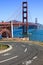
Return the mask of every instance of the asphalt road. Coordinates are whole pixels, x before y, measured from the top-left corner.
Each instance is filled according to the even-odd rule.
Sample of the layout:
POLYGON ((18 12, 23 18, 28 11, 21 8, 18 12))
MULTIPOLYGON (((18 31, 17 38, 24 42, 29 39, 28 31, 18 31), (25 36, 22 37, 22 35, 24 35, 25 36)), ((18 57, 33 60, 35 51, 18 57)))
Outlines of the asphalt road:
POLYGON ((12 45, 13 48, 11 48, 13 49, 5 53, 1 54, 0 55, 0 65, 43 65, 43 47, 37 45, 25 43, 21 43, 9 42, 3 42, 3 44, 8 44, 12 45))

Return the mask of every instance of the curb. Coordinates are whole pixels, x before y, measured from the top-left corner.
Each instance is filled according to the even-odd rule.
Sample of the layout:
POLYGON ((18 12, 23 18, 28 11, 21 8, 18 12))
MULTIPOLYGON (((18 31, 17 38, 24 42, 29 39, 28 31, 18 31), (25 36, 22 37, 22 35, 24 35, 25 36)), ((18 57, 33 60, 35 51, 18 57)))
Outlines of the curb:
POLYGON ((13 46, 9 45, 8 44, 9 48, 4 50, 0 51, 0 55, 2 53, 4 53, 11 50, 13 48, 11 47, 13 46))

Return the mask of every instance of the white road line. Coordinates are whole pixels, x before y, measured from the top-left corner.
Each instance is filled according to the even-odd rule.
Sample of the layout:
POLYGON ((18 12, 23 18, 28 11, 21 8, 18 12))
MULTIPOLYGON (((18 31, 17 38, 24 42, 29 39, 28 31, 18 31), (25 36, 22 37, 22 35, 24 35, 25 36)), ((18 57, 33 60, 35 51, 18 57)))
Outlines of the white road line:
POLYGON ((34 59, 33 60, 37 58, 37 56, 36 56, 32 58, 34 59))
POLYGON ((27 47, 24 51, 25 53, 27 51, 27 47))
POLYGON ((27 65, 31 64, 33 60, 28 60, 30 61, 26 61, 26 65, 27 65))
POLYGON ((5 53, 7 54, 3 54, 2 56, 7 56, 11 54, 9 53, 5 53))
POLYGON ((19 57, 17 56, 13 56, 15 57, 11 57, 11 58, 0 61, 0 63, 2 63, 13 59, 19 57))
POLYGON ((27 61, 26 60, 26 65, 28 65, 32 63, 32 61, 33 61, 38 57, 36 56, 34 57, 32 58, 34 59, 27 61))
POLYGON ((37 56, 33 57, 33 58, 34 59, 22 62, 23 65, 29 65, 38 57, 37 56))
POLYGON ((23 47, 25 47, 25 45, 20 45, 23 47))

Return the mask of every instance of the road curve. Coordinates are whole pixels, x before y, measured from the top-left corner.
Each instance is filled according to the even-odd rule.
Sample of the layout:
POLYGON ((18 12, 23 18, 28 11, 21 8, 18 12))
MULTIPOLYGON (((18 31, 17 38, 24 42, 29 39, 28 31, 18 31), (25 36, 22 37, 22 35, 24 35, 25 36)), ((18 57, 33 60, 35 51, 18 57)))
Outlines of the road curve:
POLYGON ((0 65, 43 65, 43 47, 36 45, 27 43, 23 43, 19 42, 18 43, 14 42, 0 42, 3 44, 8 44, 12 45, 13 48, 9 51, 4 53, 0 54, 0 65))

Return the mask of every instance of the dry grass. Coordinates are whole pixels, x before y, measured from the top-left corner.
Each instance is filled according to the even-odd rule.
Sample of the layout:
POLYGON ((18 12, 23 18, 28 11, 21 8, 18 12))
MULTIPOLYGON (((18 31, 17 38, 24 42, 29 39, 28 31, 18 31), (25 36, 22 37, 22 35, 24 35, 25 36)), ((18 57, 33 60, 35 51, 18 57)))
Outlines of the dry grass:
POLYGON ((33 44, 37 44, 38 45, 43 46, 43 42, 34 41, 30 41, 29 38, 2 38, 4 39, 0 40, 0 42, 24 42, 25 44, 25 42, 33 44))
POLYGON ((0 44, 0 50, 4 50, 8 48, 10 46, 6 45, 0 44))

